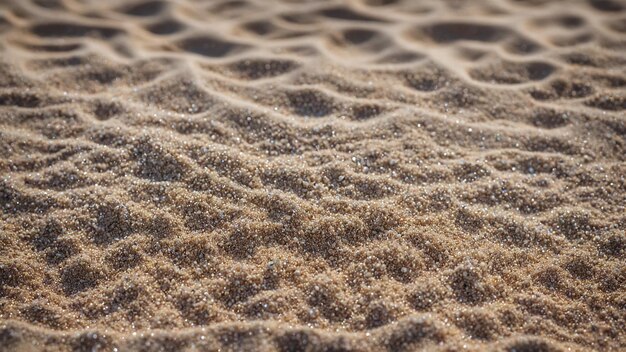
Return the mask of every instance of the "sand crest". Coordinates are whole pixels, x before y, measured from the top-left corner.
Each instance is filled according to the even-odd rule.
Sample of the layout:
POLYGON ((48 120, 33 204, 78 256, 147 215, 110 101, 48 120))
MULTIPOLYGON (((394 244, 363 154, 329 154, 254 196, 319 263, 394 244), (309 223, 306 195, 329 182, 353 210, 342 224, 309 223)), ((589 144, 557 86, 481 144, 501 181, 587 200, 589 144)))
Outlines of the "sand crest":
POLYGON ((551 0, 427 1, 397 0, 304 1, 286 0, 190 1, 0 0, 0 351, 258 351, 618 351, 626 348, 626 3, 618 0, 563 1, 551 0))

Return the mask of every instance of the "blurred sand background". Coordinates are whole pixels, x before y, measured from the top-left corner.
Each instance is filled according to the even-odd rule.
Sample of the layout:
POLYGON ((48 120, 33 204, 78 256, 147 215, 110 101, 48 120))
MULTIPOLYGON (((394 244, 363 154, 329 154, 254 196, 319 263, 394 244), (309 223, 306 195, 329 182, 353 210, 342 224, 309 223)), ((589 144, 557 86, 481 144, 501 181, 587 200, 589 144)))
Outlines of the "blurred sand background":
POLYGON ((485 351, 617 351, 626 349, 626 116, 626 2, 616 0, 578 1, 522 0, 459 1, 365 0, 341 1, 188 1, 4 0, 0 2, 0 351, 216 351, 485 351))

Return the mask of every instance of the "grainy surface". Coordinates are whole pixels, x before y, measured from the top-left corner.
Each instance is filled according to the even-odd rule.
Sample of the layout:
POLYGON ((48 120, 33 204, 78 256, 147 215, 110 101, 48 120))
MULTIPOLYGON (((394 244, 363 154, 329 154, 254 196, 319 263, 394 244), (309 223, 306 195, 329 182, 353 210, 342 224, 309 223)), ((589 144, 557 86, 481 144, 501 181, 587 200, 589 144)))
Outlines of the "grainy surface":
POLYGON ((0 0, 0 350, 153 351, 192 350, 365 351, 389 350, 616 351, 626 349, 626 209, 626 2, 615 0, 582 1, 516 0, 468 1, 357 0, 351 1, 196 1, 0 0))

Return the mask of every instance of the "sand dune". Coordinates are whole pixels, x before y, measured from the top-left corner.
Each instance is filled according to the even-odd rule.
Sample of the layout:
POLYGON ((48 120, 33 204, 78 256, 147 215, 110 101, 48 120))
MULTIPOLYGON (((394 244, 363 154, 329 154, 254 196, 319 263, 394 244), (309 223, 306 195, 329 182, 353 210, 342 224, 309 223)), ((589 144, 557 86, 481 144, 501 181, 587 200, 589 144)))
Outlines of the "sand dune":
POLYGON ((543 0, 438 1, 386 0, 319 1, 275 0, 194 1, 4 0, 0 6, 0 351, 55 350, 95 351, 254 350, 303 351, 568 351, 616 351, 626 349, 626 88, 626 2, 615 0, 569 1, 543 0))

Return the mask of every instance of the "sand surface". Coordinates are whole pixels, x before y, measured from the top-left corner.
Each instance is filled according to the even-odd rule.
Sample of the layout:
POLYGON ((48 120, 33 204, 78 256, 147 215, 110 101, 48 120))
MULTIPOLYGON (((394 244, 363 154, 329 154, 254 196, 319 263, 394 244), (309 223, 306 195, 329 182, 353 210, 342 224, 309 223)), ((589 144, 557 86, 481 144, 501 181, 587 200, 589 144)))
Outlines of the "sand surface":
POLYGON ((201 1, 1 0, 0 5, 0 351, 217 351, 592 351, 626 350, 626 2, 615 0, 579 1, 521 0, 462 1, 364 0, 342 1, 251 0, 201 1))

